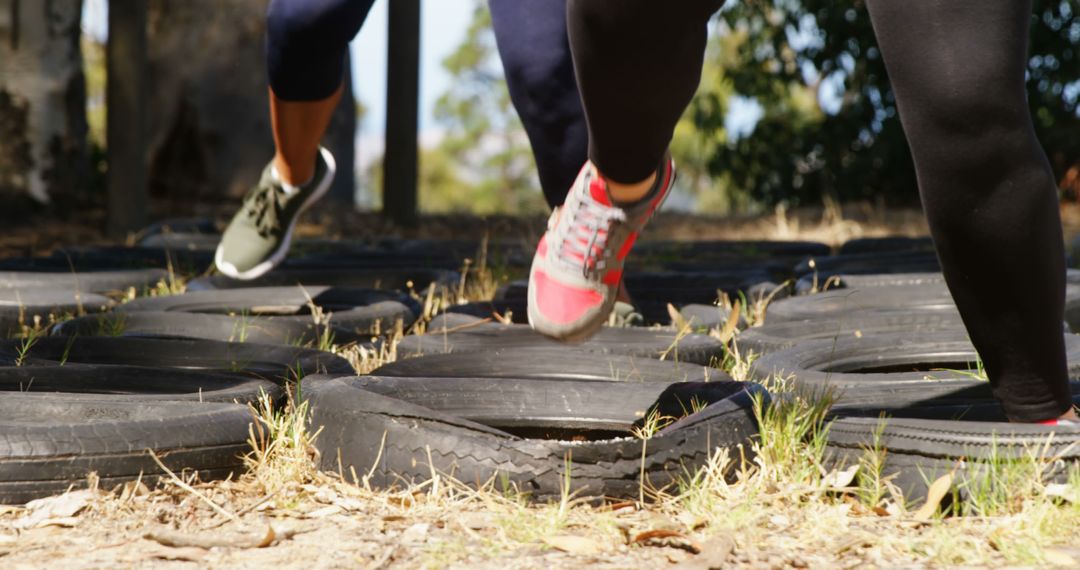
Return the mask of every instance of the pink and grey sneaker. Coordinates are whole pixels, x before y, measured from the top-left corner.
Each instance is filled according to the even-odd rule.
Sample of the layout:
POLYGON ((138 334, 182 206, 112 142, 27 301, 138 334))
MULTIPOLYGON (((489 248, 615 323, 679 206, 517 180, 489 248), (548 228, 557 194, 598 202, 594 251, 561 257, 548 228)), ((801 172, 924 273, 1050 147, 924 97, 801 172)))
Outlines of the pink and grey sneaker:
POLYGON ((599 175, 591 162, 586 163, 569 192, 564 204, 552 213, 546 233, 540 240, 531 268, 528 290, 528 319, 533 328, 545 335, 565 341, 584 340, 596 332, 606 321, 615 303, 622 276, 624 262, 640 232, 670 192, 675 176, 674 165, 669 155, 665 156, 653 187, 642 201, 627 205, 618 204, 612 199, 606 183, 599 175))

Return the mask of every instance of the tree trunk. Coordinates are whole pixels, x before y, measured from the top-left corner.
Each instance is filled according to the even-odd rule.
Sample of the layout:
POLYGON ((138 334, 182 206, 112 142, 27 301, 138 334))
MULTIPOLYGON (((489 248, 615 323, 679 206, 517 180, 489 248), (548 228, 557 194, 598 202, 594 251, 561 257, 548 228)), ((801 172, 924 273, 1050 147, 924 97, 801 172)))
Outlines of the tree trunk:
MULTIPOLYGON (((82 0, 0 0, 0 198, 7 204, 18 197, 29 197, 41 204, 65 200, 63 210, 71 210, 74 202, 84 198, 88 171, 86 155, 86 97, 80 46, 82 0)), ((4 207, 4 213, 12 213, 12 208, 4 207)))
MULTIPOLYGON (((169 215, 190 212, 197 201, 216 202, 225 197, 239 197, 255 183, 274 152, 268 112, 264 43, 266 0, 149 0, 148 32, 149 138, 149 184, 154 197, 165 198, 169 215)), ((325 139, 343 167, 352 163, 355 104, 347 84, 341 107, 325 139)), ((332 195, 353 197, 353 172, 340 167, 332 195)))

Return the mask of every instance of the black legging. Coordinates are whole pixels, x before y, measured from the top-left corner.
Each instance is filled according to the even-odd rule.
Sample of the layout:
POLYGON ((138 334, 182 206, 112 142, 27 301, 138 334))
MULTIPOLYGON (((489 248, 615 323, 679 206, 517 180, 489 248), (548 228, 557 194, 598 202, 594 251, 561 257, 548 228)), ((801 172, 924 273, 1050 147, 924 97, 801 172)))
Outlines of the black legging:
MULTIPOLYGON (((1052 173, 1034 133, 1025 98, 1024 79, 1030 0, 868 0, 870 10, 916 164, 922 198, 946 280, 997 395, 1011 420, 1036 421, 1057 417, 1070 408, 1062 330, 1064 306, 1064 247, 1052 173)), ((571 46, 590 132, 589 156, 603 174, 618 182, 637 182, 653 171, 669 143, 675 124, 698 85, 708 19, 721 3, 713 0, 681 0, 658 7, 652 0, 568 0, 568 12, 571 46)))
MULTIPOLYGON (((565 0, 490 0, 494 31, 513 103, 530 139, 545 197, 550 207, 560 206, 586 157, 586 129, 567 41, 565 0)), ((268 8, 266 47, 269 82, 276 96, 286 101, 312 101, 326 99, 340 87, 348 45, 366 19, 374 0, 272 0, 268 8)))
POLYGON ((542 189, 550 207, 561 205, 581 167, 587 159, 587 134, 585 120, 575 78, 566 29, 566 0, 489 0, 494 31, 511 99, 529 137, 542 189))

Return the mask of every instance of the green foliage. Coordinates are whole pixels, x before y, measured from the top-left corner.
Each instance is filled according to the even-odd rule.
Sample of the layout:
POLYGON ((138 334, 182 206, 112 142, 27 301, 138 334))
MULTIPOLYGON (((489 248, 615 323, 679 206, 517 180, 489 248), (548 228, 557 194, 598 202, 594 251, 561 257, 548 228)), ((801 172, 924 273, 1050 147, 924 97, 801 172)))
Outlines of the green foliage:
POLYGON ((473 17, 462 44, 443 61, 443 67, 451 76, 451 88, 436 101, 434 116, 445 130, 445 135, 436 147, 425 150, 421 158, 420 201, 426 211, 469 210, 481 214, 498 212, 505 213, 541 212, 545 210, 527 137, 514 111, 498 60, 490 14, 485 1, 477 0, 474 6, 473 17))
MULTIPOLYGON (((724 74, 738 94, 757 100, 764 112, 752 134, 718 147, 708 169, 762 202, 816 203, 824 194, 844 200, 883 196, 894 202, 914 203, 917 199, 914 170, 864 0, 757 0, 730 4, 722 13, 722 34, 739 39, 727 45, 735 50, 731 61, 725 64, 724 74), (836 108, 823 111, 823 94, 835 89, 836 108)), ((1035 0, 1027 91, 1039 134, 1059 177, 1080 163, 1080 140, 1075 135, 1080 124, 1076 108, 1080 73, 1080 21, 1075 3, 1059 0, 1035 0)), ((723 119, 723 108, 696 113, 693 120, 703 130, 714 129, 723 119)))

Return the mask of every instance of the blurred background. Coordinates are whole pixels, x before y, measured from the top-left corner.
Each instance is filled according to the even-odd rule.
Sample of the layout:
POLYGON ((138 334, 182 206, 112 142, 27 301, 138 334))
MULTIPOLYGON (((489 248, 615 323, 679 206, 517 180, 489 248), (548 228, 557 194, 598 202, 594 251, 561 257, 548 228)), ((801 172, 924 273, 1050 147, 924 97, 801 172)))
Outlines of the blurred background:
MULTIPOLYGON (((128 207, 117 196, 134 195, 137 222, 177 216, 226 217, 272 155, 262 40, 266 0, 0 0, 0 217, 12 228, 42 220, 88 225, 88 232, 107 226, 111 209, 128 207), (108 62, 139 62, 139 82, 128 86, 140 104, 108 110, 108 62), (136 149, 117 154, 109 150, 110 110, 119 122, 134 120, 143 133, 136 149), (110 46, 110 22, 143 27, 145 43, 110 46), (123 177, 125 186, 109 203, 110 179, 115 187, 123 177)), ((700 216, 753 219, 803 211, 880 219, 919 208, 915 175, 870 23, 862 1, 764 0, 729 3, 713 21, 700 91, 679 124, 671 149, 681 170, 680 184, 664 210, 700 216)), ((511 215, 541 220, 546 212, 528 142, 507 95, 485 0, 418 0, 420 33, 416 189, 421 214, 511 215)), ((388 18, 390 0, 380 0, 351 48, 351 96, 345 98, 326 141, 342 165, 331 203, 335 212, 379 212, 383 207, 382 162, 387 125, 387 45, 395 39, 388 18)), ((1058 177, 1067 224, 1080 194, 1080 6, 1075 1, 1037 0, 1031 27, 1028 96, 1039 134, 1058 177)), ((133 229, 132 221, 110 227, 114 236, 133 229)))

